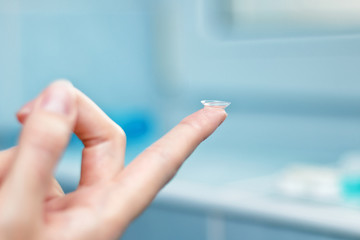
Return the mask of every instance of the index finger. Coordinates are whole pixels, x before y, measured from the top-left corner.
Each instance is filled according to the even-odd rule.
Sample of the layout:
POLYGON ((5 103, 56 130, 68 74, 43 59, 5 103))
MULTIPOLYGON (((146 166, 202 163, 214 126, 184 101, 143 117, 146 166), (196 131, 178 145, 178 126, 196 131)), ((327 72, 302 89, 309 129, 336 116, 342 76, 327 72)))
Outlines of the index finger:
POLYGON ((205 107, 181 121, 178 125, 147 149, 125 168, 119 177, 119 181, 122 183, 117 194, 124 200, 124 209, 119 210, 129 214, 130 220, 138 214, 148 205, 158 192, 175 174, 182 164, 200 143, 213 133, 217 128, 226 118, 227 114, 223 109, 215 108, 205 107))

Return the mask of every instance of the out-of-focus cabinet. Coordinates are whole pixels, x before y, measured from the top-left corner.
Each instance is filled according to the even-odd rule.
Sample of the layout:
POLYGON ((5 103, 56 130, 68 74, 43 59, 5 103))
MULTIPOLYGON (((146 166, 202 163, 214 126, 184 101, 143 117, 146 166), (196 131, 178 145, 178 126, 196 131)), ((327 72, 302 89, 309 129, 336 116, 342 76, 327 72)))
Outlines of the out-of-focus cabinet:
POLYGON ((193 211, 180 208, 166 207, 153 205, 137 219, 131 224, 121 239, 122 240, 205 240, 297 240, 350 240, 350 238, 339 236, 333 236, 329 233, 322 232, 322 233, 303 229, 289 228, 288 226, 274 225, 270 223, 256 221, 243 217, 236 218, 232 217, 220 217, 215 221, 222 226, 214 226, 213 220, 208 220, 215 217, 209 216, 204 212, 193 211), (215 231, 211 227, 217 228, 215 231))

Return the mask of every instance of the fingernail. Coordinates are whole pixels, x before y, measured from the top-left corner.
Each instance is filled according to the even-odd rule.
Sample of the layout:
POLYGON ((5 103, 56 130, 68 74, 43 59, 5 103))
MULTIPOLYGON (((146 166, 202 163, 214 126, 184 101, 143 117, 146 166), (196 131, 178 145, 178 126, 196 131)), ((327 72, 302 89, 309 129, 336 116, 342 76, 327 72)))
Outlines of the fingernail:
POLYGON ((40 105, 41 108, 47 111, 56 113, 66 115, 70 113, 71 101, 72 96, 71 95, 71 89, 70 87, 72 86, 70 82, 63 80, 54 83, 49 86, 45 91, 42 99, 40 105))
POLYGON ((34 103, 35 102, 31 101, 27 103, 22 107, 20 109, 17 113, 19 115, 27 115, 32 111, 34 103))

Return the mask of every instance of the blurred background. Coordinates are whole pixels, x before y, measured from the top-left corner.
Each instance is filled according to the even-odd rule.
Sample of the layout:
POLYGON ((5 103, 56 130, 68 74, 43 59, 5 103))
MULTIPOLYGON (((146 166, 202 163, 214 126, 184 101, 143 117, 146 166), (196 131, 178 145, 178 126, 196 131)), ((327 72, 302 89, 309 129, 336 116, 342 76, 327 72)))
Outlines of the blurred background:
MULTIPOLYGON (((105 0, 101 1, 61 0, 0 0, 0 148, 4 149, 15 144, 20 128, 14 117, 15 112, 26 102, 33 98, 52 81, 59 78, 66 78, 90 97, 109 115, 124 128, 128 138, 127 164, 146 147, 176 124, 185 116, 202 107, 199 100, 212 99, 231 101, 228 118, 215 134, 205 141, 183 166, 179 174, 159 195, 149 209, 132 224, 122 239, 161 239, 231 240, 290 239, 319 240, 360 239, 360 233, 360 2, 355 0, 181 0, 105 0)), ((57 177, 66 191, 74 190, 78 181, 81 145, 75 136, 56 172, 57 177)))

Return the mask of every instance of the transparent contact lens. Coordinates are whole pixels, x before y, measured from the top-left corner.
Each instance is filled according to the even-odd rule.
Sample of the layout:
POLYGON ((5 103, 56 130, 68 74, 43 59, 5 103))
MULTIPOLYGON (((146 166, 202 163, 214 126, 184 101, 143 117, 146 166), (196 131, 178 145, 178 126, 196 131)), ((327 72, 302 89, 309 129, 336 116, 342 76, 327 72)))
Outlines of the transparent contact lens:
POLYGON ((209 107, 220 108, 224 109, 230 105, 231 103, 231 102, 215 100, 202 100, 201 102, 205 107, 209 107))

